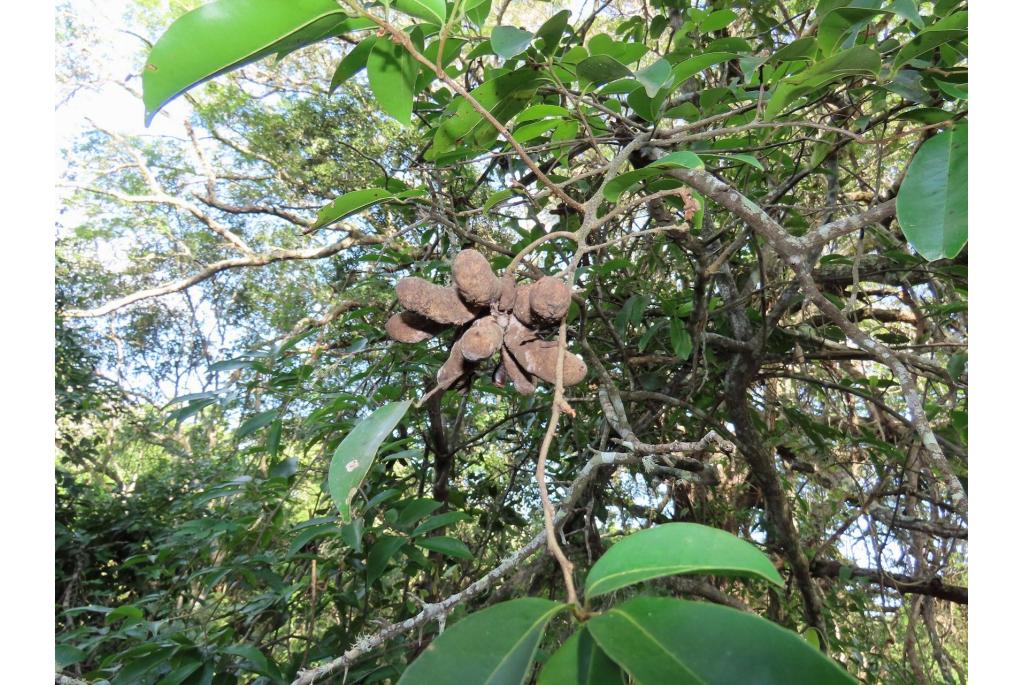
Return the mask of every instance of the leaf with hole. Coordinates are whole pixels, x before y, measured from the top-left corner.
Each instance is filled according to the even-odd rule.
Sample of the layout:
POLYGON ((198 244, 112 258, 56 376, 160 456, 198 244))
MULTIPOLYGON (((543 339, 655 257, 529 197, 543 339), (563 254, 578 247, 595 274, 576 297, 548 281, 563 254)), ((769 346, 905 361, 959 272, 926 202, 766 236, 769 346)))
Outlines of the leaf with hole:
POLYGON ((360 421, 336 448, 330 465, 328 477, 328 489, 344 523, 350 522, 352 515, 350 503, 367 473, 381 444, 391 433, 404 416, 411 405, 411 401, 403 401, 386 405, 374 411, 371 415, 360 421))
POLYGON ((757 683, 761 685, 791 685, 798 683, 821 685, 854 685, 857 681, 821 652, 815 649, 800 636, 758 616, 720 605, 665 598, 637 597, 587 621, 587 628, 603 651, 626 671, 638 685, 735 685, 739 683, 757 683))
POLYGON ((896 203, 897 215, 902 232, 914 249, 929 261, 955 257, 966 244, 968 237, 968 137, 967 122, 961 121, 953 129, 942 132, 923 143, 912 160, 897 194, 896 203))
POLYGON ((469 615, 453 625, 449 625, 403 673, 397 685, 418 685, 424 683, 435 685, 468 685, 472 683, 487 683, 491 685, 522 685, 531 670, 534 655, 548 623, 554 616, 567 608, 566 604, 538 598, 521 598, 498 604, 469 615))
POLYGON ((770 560, 752 544, 719 529, 692 523, 668 523, 631 534, 615 544, 594 564, 586 578, 585 593, 588 599, 646 580, 677 574, 704 574, 761 578, 780 586, 784 583, 770 560))

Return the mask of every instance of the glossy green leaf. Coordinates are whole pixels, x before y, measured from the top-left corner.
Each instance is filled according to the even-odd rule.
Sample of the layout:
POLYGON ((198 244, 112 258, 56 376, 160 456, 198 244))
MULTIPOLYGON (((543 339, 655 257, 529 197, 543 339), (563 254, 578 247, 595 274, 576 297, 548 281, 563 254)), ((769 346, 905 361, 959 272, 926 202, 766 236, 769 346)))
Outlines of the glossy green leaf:
POLYGON ((896 198, 897 217, 904 235, 916 251, 929 261, 955 257, 966 244, 968 237, 968 135, 966 122, 960 122, 952 129, 938 134, 921 145, 910 164, 896 198))
POLYGON ((174 22, 153 46, 143 71, 143 97, 147 127, 158 111, 170 101, 187 90, 207 80, 275 53, 286 52, 336 34, 347 18, 334 0, 290 0, 286 3, 267 0, 215 0, 183 15, 174 22))
POLYGON ((675 88, 703 70, 720 63, 734 58, 738 55, 730 52, 711 52, 693 57, 677 64, 673 68, 673 74, 672 87, 675 88))
POLYGON ((967 37, 968 12, 956 12, 928 26, 899 50, 894 58, 892 68, 894 72, 911 60, 922 54, 930 51, 942 44, 961 40, 967 37))
POLYGON ((677 357, 683 360, 688 359, 692 351, 692 339, 682 320, 674 318, 669 321, 670 331, 670 340, 673 350, 677 357))
POLYGON ((738 153, 720 154, 716 153, 700 152, 698 156, 702 159, 707 158, 718 158, 730 161, 740 162, 764 172, 764 167, 760 161, 752 155, 744 153, 738 153))
POLYGON ((554 50, 558 44, 563 33, 568 24, 571 14, 571 10, 561 10, 555 14, 543 23, 536 33, 536 37, 544 42, 543 48, 543 52, 550 55, 554 50))
POLYGON ((316 221, 313 228, 320 228, 334 223, 382 201, 395 198, 396 194, 381 188, 370 188, 350 192, 336 199, 319 210, 316 221))
POLYGON ((641 581, 672 575, 692 573, 761 578, 781 586, 783 581, 769 559, 753 545, 722 530, 692 523, 668 523, 634 533, 617 542, 594 564, 586 578, 585 595, 590 599, 641 581))
POLYGON ((403 47, 387 38, 381 38, 374 43, 367 60, 367 70, 371 89, 382 109, 404 125, 410 125, 413 106, 414 91, 417 73, 417 64, 409 52, 403 47))
POLYGON ((128 662, 116 675, 111 681, 111 685, 136 685, 146 675, 166 662, 174 652, 176 648, 160 648, 150 652, 146 655, 128 662))
POLYGON ((581 80, 585 80, 595 85, 599 85, 623 78, 632 76, 633 72, 623 64, 611 56, 605 55, 594 55, 584 59, 577 64, 577 75, 581 80))
POLYGON ((55 648, 55 661, 57 669, 63 669, 85 659, 88 654, 83 650, 69 645, 61 644, 57 644, 55 648))
POLYGON ((534 654, 548 622, 557 614, 566 609, 567 605, 540 598, 522 598, 498 604, 469 615, 437 636, 431 644, 402 674, 399 685, 468 685, 478 683, 492 685, 523 685, 530 672, 534 654))
POLYGON ((415 527, 411 534, 417 536, 427 532, 459 522, 472 519, 470 515, 464 512, 447 512, 432 516, 415 527))
POLYGON ((368 553, 366 566, 367 584, 371 585, 383 575, 390 561, 407 542, 405 538, 387 535, 383 535, 373 544, 368 553))
POLYGON ((807 36, 796 40, 784 46, 770 56, 770 61, 775 62, 800 61, 813 61, 817 49, 816 38, 812 36, 807 36))
POLYGON ((491 33, 490 40, 494 53, 505 59, 509 59, 524 52, 530 45, 534 37, 531 32, 513 26, 495 26, 491 33))
POLYGON ((381 444, 391 433, 407 412, 412 401, 403 401, 386 405, 374 411, 371 415, 360 421, 336 448, 330 465, 328 477, 328 489, 344 523, 349 522, 352 518, 350 504, 372 463, 381 444))
POLYGON ((653 98, 661 88, 665 87, 671 83, 673 77, 671 65, 664 58, 660 58, 648 66, 634 74, 636 79, 644 88, 648 96, 653 98))
POLYGON ((857 681, 821 652, 810 645, 800 636, 758 616, 719 605, 666 598, 637 597, 587 621, 587 628, 601 648, 640 685, 736 685, 740 683, 756 683, 760 685, 793 685, 797 683, 820 685, 854 685, 857 681))
POLYGON ((571 117, 571 112, 566 108, 558 105, 546 104, 539 104, 528 107, 515 117, 515 121, 519 123, 552 117, 571 117))
POLYGON ((670 153, 658 159, 650 165, 651 167, 662 168, 679 168, 704 169, 703 163, 698 155, 691 151, 685 150, 670 153))
POLYGON ((466 4, 465 8, 466 16, 474 24, 479 27, 483 27, 490 13, 492 2, 491 0, 469 0, 466 4))
POLYGON ((236 438, 240 440, 273 422, 277 415, 277 410, 273 409, 258 413, 249 418, 239 426, 236 432, 236 438))
POLYGON ((918 29, 923 29, 925 25, 921 16, 918 10, 918 0, 893 0, 892 4, 889 9, 897 15, 905 19, 918 29))
POLYGON ((435 536, 427 538, 419 539, 415 542, 419 546, 429 550, 438 552, 456 558, 465 559, 469 559, 473 558, 473 554, 463 542, 449 536, 435 536))
POLYGON ((704 19, 700 22, 699 26, 700 32, 707 33, 720 30, 732 23, 738 16, 733 10, 727 9, 723 9, 712 12, 704 19))
MULTIPOLYGON (((532 69, 524 68, 490 79, 471 91, 472 97, 496 119, 504 124, 526 108, 544 77, 532 69)), ((436 131, 431 149, 425 155, 425 159, 432 160, 443 154, 458 148, 488 145, 496 140, 498 133, 467 101, 460 97, 455 100, 449 108, 452 113, 436 131)))
POLYGON ((331 94, 343 83, 366 67, 369 55, 377 40, 377 36, 371 35, 364 39, 347 53, 338 66, 332 78, 329 90, 331 94))
POLYGON ((887 10, 867 8, 845 7, 833 10, 823 17, 819 26, 817 37, 817 44, 825 56, 833 54, 847 36, 853 33, 862 31, 878 14, 892 14, 887 10))
POLYGON ((878 53, 866 46, 861 45, 845 50, 812 65, 804 71, 785 80, 778 85, 765 108, 764 115, 765 120, 771 120, 790 104, 802 96, 810 93, 827 84, 848 76, 877 76, 881 67, 881 59, 878 53))
POLYGON ((623 685, 623 678, 621 670, 596 644, 585 628, 580 628, 551 656, 545 664, 538 678, 537 685, 623 685))
POLYGON ((400 11, 411 16, 441 25, 443 25, 447 17, 446 5, 444 0, 394 0, 393 5, 400 11))
POLYGON ((198 660, 189 661, 175 668, 169 673, 156 683, 156 685, 179 685, 184 682, 196 671, 203 666, 203 662, 198 660))

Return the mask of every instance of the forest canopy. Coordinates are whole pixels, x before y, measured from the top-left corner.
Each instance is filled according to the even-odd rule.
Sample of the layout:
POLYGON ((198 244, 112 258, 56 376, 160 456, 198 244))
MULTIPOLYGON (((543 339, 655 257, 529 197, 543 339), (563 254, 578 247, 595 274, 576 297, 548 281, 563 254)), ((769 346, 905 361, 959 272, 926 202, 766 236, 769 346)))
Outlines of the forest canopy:
POLYGON ((55 360, 56 682, 145 684, 368 683, 967 683, 967 2, 948 0, 617 0, 577 2, 518 0, 225 0, 174 2, 128 0, 112 15, 79 0, 57 6, 59 107, 93 109, 63 150, 56 246, 55 360))

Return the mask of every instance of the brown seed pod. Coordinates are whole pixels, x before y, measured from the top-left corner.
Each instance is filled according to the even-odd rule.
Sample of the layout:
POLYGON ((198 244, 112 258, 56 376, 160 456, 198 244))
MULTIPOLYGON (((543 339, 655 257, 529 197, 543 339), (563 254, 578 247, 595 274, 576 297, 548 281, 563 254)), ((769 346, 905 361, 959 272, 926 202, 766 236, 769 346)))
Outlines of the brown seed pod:
POLYGON ((399 342, 408 343, 417 343, 432 338, 448 326, 436 323, 415 312, 406 310, 393 315, 386 323, 385 330, 389 337, 399 342))
MULTIPOLYGON (((546 341, 539 338, 536 333, 514 320, 510 320, 505 337, 505 344, 511 354, 527 372, 549 383, 555 383, 559 347, 557 341, 546 341)), ((567 387, 583 382, 587 373, 587 366, 580 357, 566 351, 563 364, 563 386, 567 387)))
POLYGON ((560 279, 548 276, 544 276, 535 283, 530 290, 530 308, 533 319, 538 319, 542 322, 549 325, 556 324, 566 316, 571 302, 572 292, 570 287, 560 279))
POLYGON ((510 353, 506 347, 502 346, 501 353, 502 363, 499 369, 499 375, 503 375, 511 380, 516 391, 523 395, 530 395, 534 393, 536 388, 533 378, 523 369, 510 353))
POLYGON ((494 355, 502 344, 503 330, 492 317, 486 317, 478 320, 464 333, 460 339, 463 355, 467 360, 475 362, 486 359, 494 355))
POLYGON ((526 326, 532 326, 534 322, 531 312, 530 303, 530 295, 534 284, 516 285, 515 292, 513 310, 514 315, 520 322, 526 326))
POLYGON ((445 363, 439 369, 437 375, 437 386, 431 393, 445 390, 450 387, 472 369, 472 365, 466 361, 463 355, 462 340, 458 338, 453 345, 449 356, 445 363))
POLYGON ((452 263, 452 273, 456 288, 461 298, 471 306, 486 306, 500 297, 501 285, 499 280, 494 274, 488 261, 482 254, 475 250, 468 249, 460 252, 454 259, 452 263))
POLYGON ((459 325, 467 323, 476 317, 476 313, 461 300, 454 288, 441 287, 417 277, 408 277, 400 280, 396 287, 396 294, 401 305, 439 324, 452 324, 459 325))
POLYGON ((510 276, 506 275, 500 279, 500 293, 496 303, 498 311, 509 312, 513 310, 514 304, 516 298, 517 288, 514 279, 510 276))

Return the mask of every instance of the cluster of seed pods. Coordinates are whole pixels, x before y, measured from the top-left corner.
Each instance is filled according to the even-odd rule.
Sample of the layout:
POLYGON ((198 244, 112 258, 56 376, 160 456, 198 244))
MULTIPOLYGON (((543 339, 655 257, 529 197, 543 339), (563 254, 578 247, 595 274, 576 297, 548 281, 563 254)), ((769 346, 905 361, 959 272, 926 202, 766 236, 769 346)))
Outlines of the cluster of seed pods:
MULTIPOLYGON (((414 343, 426 340, 451 327, 456 327, 457 335, 449 357, 437 374, 438 385, 431 393, 442 392, 469 375, 496 354, 500 354, 500 362, 494 374, 494 382, 501 387, 510 380, 519 394, 528 395, 535 391, 537 379, 555 384, 558 353, 558 342, 541 338, 541 331, 558 325, 567 314, 571 301, 571 288, 560 279, 546 276, 532 283, 517 285, 511 276, 497 277, 484 256, 474 249, 460 251, 452 263, 453 286, 442 287, 416 277, 402 278, 396 286, 397 297, 404 310, 390 318, 386 325, 386 333, 397 342, 414 343)), ((583 381, 587 372, 586 364, 576 355, 566 352, 563 363, 563 386, 571 386, 583 381)))

